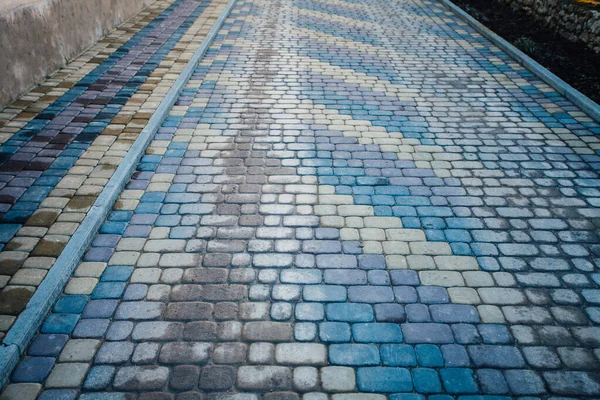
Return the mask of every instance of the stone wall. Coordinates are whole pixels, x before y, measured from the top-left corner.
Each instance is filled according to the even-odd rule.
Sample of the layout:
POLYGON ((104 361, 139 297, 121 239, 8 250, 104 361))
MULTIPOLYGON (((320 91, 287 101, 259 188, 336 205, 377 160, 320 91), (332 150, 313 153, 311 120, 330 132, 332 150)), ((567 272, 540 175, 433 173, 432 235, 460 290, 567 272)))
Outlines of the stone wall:
POLYGON ((56 0, 26 1, 0 0, 0 63, 0 109, 26 92, 96 42, 116 26, 132 17, 154 1, 152 0, 56 0))
POLYGON ((600 6, 593 6, 569 0, 497 0, 502 3, 506 4, 514 9, 523 11, 535 19, 552 28, 562 36, 573 42, 581 42, 585 44, 596 53, 600 53, 600 6))

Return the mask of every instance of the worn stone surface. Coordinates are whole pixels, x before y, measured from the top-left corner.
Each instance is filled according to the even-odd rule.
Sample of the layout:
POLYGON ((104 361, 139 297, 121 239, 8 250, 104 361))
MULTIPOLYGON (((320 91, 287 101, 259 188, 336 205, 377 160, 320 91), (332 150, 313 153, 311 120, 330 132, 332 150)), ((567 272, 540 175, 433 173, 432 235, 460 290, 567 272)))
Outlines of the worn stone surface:
MULTIPOLYGON (((586 398, 598 393, 600 280, 598 273, 599 126, 434 1, 337 0, 239 1, 153 140, 67 287, 12 377, 12 383, 43 384, 42 393, 64 388, 92 398, 102 392, 162 399, 272 399, 332 400, 481 398, 586 398), (60 385, 57 372, 74 366, 86 371, 79 386, 76 373, 60 385)), ((215 13, 223 3, 206 1, 215 13)), ((200 41, 192 32, 180 40, 200 41)), ((178 0, 192 9, 198 2, 178 0)), ((64 187, 77 186, 71 178, 64 187)))

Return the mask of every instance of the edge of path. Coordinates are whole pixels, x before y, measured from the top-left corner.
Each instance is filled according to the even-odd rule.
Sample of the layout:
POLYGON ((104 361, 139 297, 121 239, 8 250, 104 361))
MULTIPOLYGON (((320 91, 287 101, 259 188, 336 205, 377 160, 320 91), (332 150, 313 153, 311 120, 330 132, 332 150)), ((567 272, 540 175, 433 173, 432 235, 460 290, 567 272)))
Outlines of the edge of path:
POLYGON ((550 71, 492 31, 449 0, 438 0, 471 26, 478 32, 491 41, 499 48, 526 68, 536 75, 562 95, 572 102, 593 119, 600 122, 600 105, 596 103, 564 81, 550 71))
POLYGON ((137 164, 174 104, 180 93, 191 77, 198 63, 204 55, 233 8, 237 0, 230 0, 190 60, 140 134, 78 228, 49 272, 7 334, 0 349, 0 389, 4 386, 33 337, 40 327, 44 318, 63 290, 71 275, 127 182, 134 171, 137 164))

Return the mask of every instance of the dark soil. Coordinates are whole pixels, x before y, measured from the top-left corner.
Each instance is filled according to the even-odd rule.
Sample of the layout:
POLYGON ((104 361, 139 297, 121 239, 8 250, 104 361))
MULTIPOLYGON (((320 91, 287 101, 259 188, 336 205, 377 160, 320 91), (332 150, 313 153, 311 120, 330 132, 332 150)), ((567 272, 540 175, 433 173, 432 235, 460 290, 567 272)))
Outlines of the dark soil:
POLYGON ((582 44, 568 41, 523 13, 513 10, 505 5, 493 0, 455 0, 456 4, 480 22, 508 41, 559 77, 596 102, 600 104, 600 54, 595 53, 582 44))

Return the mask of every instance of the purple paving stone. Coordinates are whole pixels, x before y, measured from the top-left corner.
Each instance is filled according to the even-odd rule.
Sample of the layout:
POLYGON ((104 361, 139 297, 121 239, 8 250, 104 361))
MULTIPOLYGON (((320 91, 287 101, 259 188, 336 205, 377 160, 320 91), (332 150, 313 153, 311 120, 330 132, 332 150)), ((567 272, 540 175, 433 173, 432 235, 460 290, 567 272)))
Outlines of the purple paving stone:
POLYGON ((114 248, 108 247, 93 247, 88 250, 84 256, 83 261, 94 262, 107 262, 110 258, 114 252, 114 248))

